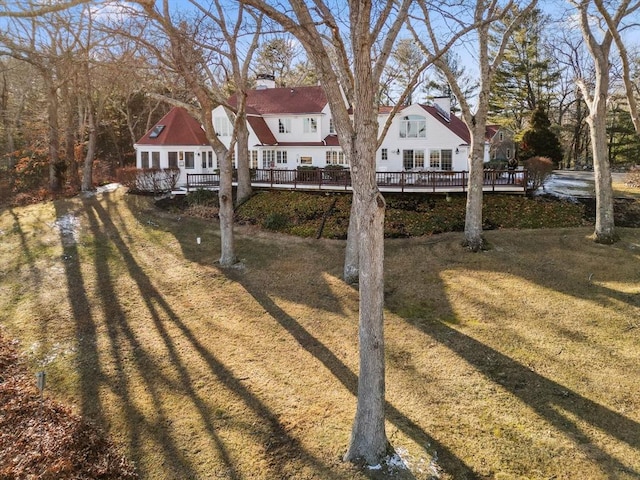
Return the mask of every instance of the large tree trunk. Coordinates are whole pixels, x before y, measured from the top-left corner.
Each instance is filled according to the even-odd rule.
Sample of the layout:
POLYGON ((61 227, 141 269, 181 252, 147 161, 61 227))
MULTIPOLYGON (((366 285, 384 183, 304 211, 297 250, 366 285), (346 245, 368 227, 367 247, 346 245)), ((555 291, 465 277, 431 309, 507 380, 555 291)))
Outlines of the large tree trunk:
MULTIPOLYGON (((359 263, 359 370, 357 407, 349 447, 344 459, 353 462, 363 461, 370 465, 376 465, 391 448, 386 435, 385 426, 385 358, 383 309, 384 305, 384 229, 385 201, 377 186, 375 173, 377 137, 378 131, 377 112, 374 108, 377 90, 377 85, 370 81, 372 73, 368 48, 356 46, 354 62, 355 96, 358 100, 354 106, 354 124, 355 134, 351 158, 351 169, 357 228, 359 263)), ((352 31, 352 42, 366 42, 368 33, 367 22, 356 25, 365 31, 352 31)), ((370 13, 366 7, 359 14, 368 18, 370 13)))
POLYGON ((219 207, 219 218, 221 241, 221 255, 219 261, 220 265, 225 267, 233 265, 238 261, 235 253, 233 224, 234 222, 234 208, 232 190, 232 181, 233 169, 230 152, 224 148, 218 148, 215 152, 219 162, 220 174, 219 207))
POLYGON ((484 243, 482 232, 483 216, 482 218, 483 196, 484 170, 483 166, 484 156, 484 134, 481 134, 477 126, 471 129, 472 136, 471 143, 471 157, 469 160, 469 171, 468 188, 466 204, 465 229, 463 245, 472 251, 477 252, 483 248, 484 243))
POLYGON ((594 97, 591 112, 587 119, 590 131, 594 165, 596 204, 596 218, 594 238, 597 243, 609 244, 617 242, 618 237, 615 230, 612 179, 608 156, 608 151, 606 131, 606 94, 602 93, 594 97))
POLYGON ((249 152, 248 144, 249 138, 249 133, 246 121, 246 115, 241 112, 239 121, 236 124, 237 131, 236 135, 238 167, 237 168, 237 192, 236 205, 240 205, 250 197, 252 193, 249 152))

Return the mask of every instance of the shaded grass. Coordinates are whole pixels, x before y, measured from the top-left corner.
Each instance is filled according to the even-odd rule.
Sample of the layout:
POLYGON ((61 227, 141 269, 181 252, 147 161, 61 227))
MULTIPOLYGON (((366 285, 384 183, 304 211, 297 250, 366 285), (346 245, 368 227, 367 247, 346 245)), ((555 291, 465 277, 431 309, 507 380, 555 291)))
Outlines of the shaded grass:
MULTIPOLYGON (((287 237, 246 226, 238 229, 237 247, 243 268, 218 270, 219 238, 214 222, 156 210, 149 199, 116 193, 0 212, 0 323, 8 334, 19 339, 33 366, 50 371, 50 395, 76 405, 77 411, 106 429, 134 462, 142 478, 313 478, 332 479, 365 478, 371 475, 341 462, 355 410, 358 292, 340 282, 344 242, 287 237), (70 242, 53 226, 56 219, 72 213, 79 221, 77 240, 70 242)), ((568 479, 637 478, 640 474, 640 386, 639 351, 640 237, 636 229, 620 229, 622 241, 610 247, 589 242, 590 228, 562 228, 551 230, 497 230, 484 232, 493 249, 475 255, 459 248, 459 233, 409 239, 389 239, 386 246, 387 428, 390 439, 412 468, 408 478, 425 478, 442 468, 441 478, 564 478, 568 479)))

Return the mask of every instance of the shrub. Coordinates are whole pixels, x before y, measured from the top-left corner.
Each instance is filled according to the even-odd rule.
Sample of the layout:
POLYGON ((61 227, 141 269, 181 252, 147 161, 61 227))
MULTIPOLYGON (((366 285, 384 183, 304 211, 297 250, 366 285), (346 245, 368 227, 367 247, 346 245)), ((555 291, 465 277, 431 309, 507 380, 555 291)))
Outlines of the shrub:
POLYGON ((289 224, 289 218, 285 215, 281 213, 270 213, 265 219, 262 223, 263 227, 269 230, 275 231, 279 231, 283 230, 287 228, 289 224))
POLYGON ((14 188, 14 192, 25 192, 47 185, 49 162, 44 152, 24 152, 20 152, 20 156, 14 166, 15 177, 14 188))
POLYGON ((485 163, 484 164, 484 169, 495 170, 506 170, 507 168, 507 160, 501 159, 491 159, 491 160, 485 163))
POLYGON ((537 156, 538 157, 532 157, 525 161, 525 167, 528 171, 528 187, 532 190, 536 190, 540 187, 544 188, 544 184, 554 170, 554 163, 550 158, 537 156))

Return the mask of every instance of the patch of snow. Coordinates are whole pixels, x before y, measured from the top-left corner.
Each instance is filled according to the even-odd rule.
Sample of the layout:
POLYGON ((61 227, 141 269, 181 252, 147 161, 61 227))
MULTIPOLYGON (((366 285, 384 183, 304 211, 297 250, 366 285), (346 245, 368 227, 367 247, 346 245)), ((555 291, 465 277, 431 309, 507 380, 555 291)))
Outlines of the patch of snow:
POLYGON ((69 213, 57 218, 52 227, 57 230, 60 234, 63 247, 68 247, 76 245, 79 239, 79 234, 80 222, 73 214, 69 213))
POLYGON ((382 465, 381 464, 377 464, 372 466, 370 465, 366 467, 370 470, 380 470, 382 469, 382 465))
POLYGON ((97 193, 103 193, 112 192, 118 189, 121 185, 118 183, 111 183, 109 184, 97 187, 96 192, 97 193))

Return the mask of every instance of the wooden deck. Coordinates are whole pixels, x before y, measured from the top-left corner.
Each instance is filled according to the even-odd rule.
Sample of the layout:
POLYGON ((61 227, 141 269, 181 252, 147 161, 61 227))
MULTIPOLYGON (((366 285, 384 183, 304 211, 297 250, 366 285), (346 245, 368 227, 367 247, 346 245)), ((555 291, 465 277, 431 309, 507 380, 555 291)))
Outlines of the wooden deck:
MULTIPOLYGON (((334 170, 328 169, 308 170, 252 169, 252 186, 260 188, 317 191, 352 191, 350 170, 334 170)), ((444 193, 466 192, 468 181, 468 171, 410 171, 408 172, 376 172, 376 178, 379 189, 383 192, 444 193)), ((528 181, 527 170, 510 171, 504 170, 485 170, 484 177, 483 192, 526 193, 528 181)), ((186 192, 201 189, 218 189, 220 181, 219 174, 187 174, 186 192)))

